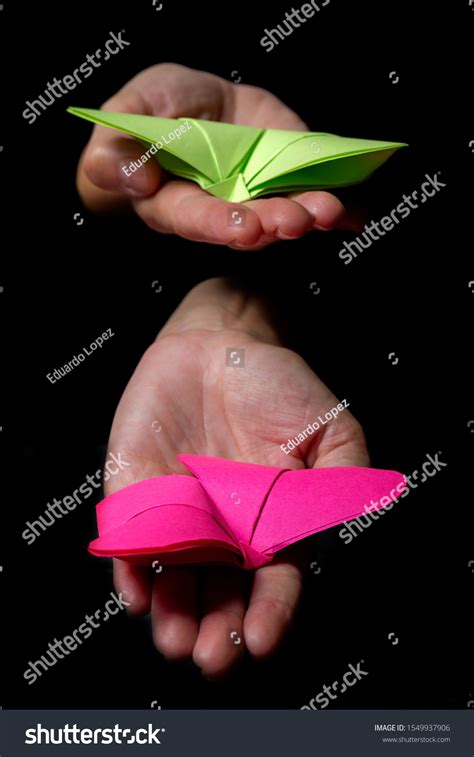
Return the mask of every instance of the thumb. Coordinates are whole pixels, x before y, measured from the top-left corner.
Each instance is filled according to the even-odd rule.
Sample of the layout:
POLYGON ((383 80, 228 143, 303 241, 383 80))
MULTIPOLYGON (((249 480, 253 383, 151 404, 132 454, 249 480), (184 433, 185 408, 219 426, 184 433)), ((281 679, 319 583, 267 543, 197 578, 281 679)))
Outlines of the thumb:
POLYGON ((344 414, 325 426, 325 431, 318 445, 316 454, 307 467, 313 467, 356 466, 366 467, 370 465, 370 459, 363 430, 360 424, 349 411, 344 410, 344 414))
MULTIPOLYGON (((228 98, 229 85, 217 76, 178 65, 165 63, 156 65, 138 74, 102 106, 102 110, 172 118, 183 116, 219 120, 225 102, 228 98)), ((131 171, 129 167, 132 162, 139 162, 145 151, 142 145, 134 139, 109 128, 96 125, 91 138, 84 151, 78 167, 77 186, 84 203, 92 210, 109 210, 128 204, 128 197, 142 198, 155 194, 161 183, 161 173, 158 161, 152 158, 144 162, 137 170, 131 171)))
MULTIPOLYGON (((160 166, 156 160, 141 160, 145 151, 144 147, 134 139, 109 128, 97 125, 93 130, 92 136, 82 154, 78 169, 77 182, 79 192, 86 206, 93 210, 102 210, 124 202, 124 197, 146 197, 156 192, 160 183, 160 166), (141 163, 140 168, 129 169, 133 164, 141 163)), ((101 110, 143 114, 147 115, 147 107, 140 92, 127 86, 104 104, 101 110)))

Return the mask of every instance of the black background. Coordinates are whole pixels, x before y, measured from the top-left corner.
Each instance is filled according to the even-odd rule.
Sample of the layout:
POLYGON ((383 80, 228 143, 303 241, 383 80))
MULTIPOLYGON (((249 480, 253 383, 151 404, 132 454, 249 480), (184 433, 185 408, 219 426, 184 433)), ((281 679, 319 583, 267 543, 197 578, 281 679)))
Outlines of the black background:
POLYGON ((259 44, 264 29, 280 22, 291 5, 283 2, 185 3, 167 0, 159 13, 150 1, 15 5, 7 0, 0 15, 4 55, 0 161, 7 201, 2 225, 10 241, 3 243, 1 306, 13 351, 4 368, 9 383, 4 402, 3 443, 12 445, 13 460, 3 476, 15 486, 4 504, 10 524, 4 534, 3 585, 5 627, 13 632, 8 654, 10 673, 2 698, 3 707, 148 707, 154 699, 164 708, 228 707, 271 708, 300 707, 362 658, 370 675, 337 701, 339 707, 466 707, 474 695, 468 648, 473 626, 466 611, 472 596, 468 512, 472 505, 470 470, 474 438, 467 425, 474 416, 469 369, 474 301, 472 243, 466 228, 472 214, 472 51, 474 11, 468 3, 333 1, 269 54, 259 44), (313 542, 322 573, 309 573, 304 602, 293 631, 281 652, 266 663, 247 662, 224 684, 207 683, 192 665, 167 664, 153 647, 148 620, 129 620, 123 613, 30 687, 22 677, 29 660, 39 659, 50 641, 70 633, 86 615, 102 607, 112 586, 110 565, 87 554, 86 545, 95 532, 94 502, 89 499, 30 546, 20 537, 26 521, 41 514, 52 497, 63 498, 103 464, 109 429, 117 402, 140 356, 187 291, 206 277, 236 273, 256 282, 278 303, 293 345, 340 398, 347 398, 367 434, 373 465, 411 472, 437 451, 449 466, 407 497, 390 514, 347 546, 331 531, 313 542), (68 105, 96 108, 138 71, 161 61, 173 61, 229 78, 235 70, 245 83, 266 87, 297 111, 314 130, 409 143, 361 191, 370 200, 370 218, 379 219, 436 171, 448 186, 347 267, 336 255, 348 233, 315 234, 256 253, 242 253, 155 234, 135 219, 95 218, 82 207, 74 186, 76 161, 91 129, 64 111, 68 105), (130 45, 30 125, 20 116, 27 102, 42 93, 48 80, 70 73, 113 32, 123 30, 130 45), (109 327, 117 334, 107 347, 53 386, 45 375, 109 327), (316 297, 309 287, 314 280, 322 290, 316 297), (85 221, 78 227, 72 217, 78 211, 85 221), (164 287, 158 295, 151 287, 155 279, 164 287), (394 367, 387 358, 392 351, 400 360, 394 367), (392 631, 400 640, 394 647, 387 638, 392 631), (389 72, 397 71, 399 83, 391 83, 389 72))

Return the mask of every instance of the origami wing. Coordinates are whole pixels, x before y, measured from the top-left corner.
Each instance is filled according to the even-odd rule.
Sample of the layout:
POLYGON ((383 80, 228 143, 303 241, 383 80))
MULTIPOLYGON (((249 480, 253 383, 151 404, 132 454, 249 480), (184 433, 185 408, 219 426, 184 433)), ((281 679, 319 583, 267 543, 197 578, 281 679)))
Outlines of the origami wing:
POLYGON ((301 539, 373 511, 379 510, 393 502, 406 487, 404 475, 394 471, 350 466, 300 470, 296 471, 191 455, 178 455, 179 459, 193 472, 216 505, 244 553, 249 546, 254 553, 270 557, 278 551, 301 539), (385 498, 385 504, 379 504, 385 498))
POLYGON ((180 455, 179 459, 196 476, 165 476, 140 482, 107 497, 98 507, 99 537, 88 547, 93 554, 126 558, 162 555, 164 562, 225 562, 252 569, 269 562, 276 552, 305 537, 367 513, 367 509, 378 510, 394 501, 405 489, 405 478, 398 472, 355 467, 324 468, 293 471, 279 468, 193 455, 180 455))
POLYGON ((68 112, 98 124, 112 128, 135 137, 156 156, 162 166, 171 173, 198 183, 201 188, 222 199, 235 202, 242 202, 261 195, 308 189, 317 189, 345 186, 363 181, 404 144, 398 143, 346 138, 323 133, 267 129, 188 118, 173 119, 79 108, 68 108, 68 112))
POLYGON ((106 497, 96 508, 99 537, 90 543, 89 550, 94 555, 130 559, 136 563, 151 563, 151 556, 160 557, 161 562, 174 564, 223 562, 240 565, 241 561, 240 551, 231 534, 227 532, 212 502, 197 480, 185 475, 173 475, 153 478, 133 484, 106 497))
POLYGON ((153 145, 158 146, 158 151, 154 153, 162 166, 172 173, 195 182, 214 195, 227 199, 234 193, 243 193, 243 199, 249 199, 250 195, 246 192, 242 177, 241 170, 252 149, 263 133, 263 129, 185 118, 173 119, 68 107, 68 112, 101 125, 111 127, 136 138, 148 148, 153 145))
POLYGON ((341 137, 325 133, 267 130, 256 146, 243 172, 245 184, 251 196, 300 190, 330 188, 355 184, 365 180, 395 152, 403 144, 341 137))

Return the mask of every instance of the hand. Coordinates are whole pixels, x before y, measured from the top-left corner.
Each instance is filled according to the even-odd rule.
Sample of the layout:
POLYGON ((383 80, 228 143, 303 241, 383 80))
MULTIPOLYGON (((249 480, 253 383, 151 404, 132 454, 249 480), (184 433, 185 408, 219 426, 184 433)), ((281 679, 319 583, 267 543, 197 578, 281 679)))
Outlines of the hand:
MULTIPOLYGON (((324 466, 368 465, 368 457, 362 430, 347 409, 287 456, 279 447, 339 402, 298 355, 280 346, 263 303, 257 297, 246 295, 224 280, 215 278, 198 285, 187 295, 140 362, 123 395, 115 415, 108 450, 121 455, 130 465, 107 481, 106 495, 151 476, 186 472, 177 460, 177 453, 192 453, 295 469, 324 466), (226 366, 226 347, 245 349, 245 367, 226 366)), ((205 676, 218 677, 235 663, 245 648, 257 658, 271 654, 279 644, 294 615, 301 592, 305 542, 299 542, 250 576, 244 571, 228 568, 209 568, 203 577, 203 569, 165 567, 157 576, 149 569, 114 560, 115 589, 124 592, 132 613, 145 614, 151 610, 155 646, 170 660, 192 657, 205 676), (245 578, 253 578, 250 596, 246 595, 245 578), (240 645, 232 643, 233 630, 243 639, 240 645)))
MULTIPOLYGON (((245 227, 227 226, 229 204, 211 195, 192 182, 163 177, 157 160, 150 160, 128 178, 120 167, 140 158, 144 147, 131 138, 97 125, 79 163, 77 183, 82 200, 89 209, 99 211, 123 209, 131 205, 140 218, 151 228, 162 233, 174 233, 191 240, 229 246, 235 249, 260 249, 275 241, 299 238, 310 230, 349 229, 359 231, 361 226, 355 213, 349 213, 335 195, 324 191, 306 191, 268 199, 255 199, 244 204, 248 210, 245 227)), ((307 130, 306 124, 291 110, 268 91, 251 86, 234 84, 214 75, 173 64, 159 64, 140 73, 102 106, 104 110, 177 118, 184 116, 267 128, 307 130)))

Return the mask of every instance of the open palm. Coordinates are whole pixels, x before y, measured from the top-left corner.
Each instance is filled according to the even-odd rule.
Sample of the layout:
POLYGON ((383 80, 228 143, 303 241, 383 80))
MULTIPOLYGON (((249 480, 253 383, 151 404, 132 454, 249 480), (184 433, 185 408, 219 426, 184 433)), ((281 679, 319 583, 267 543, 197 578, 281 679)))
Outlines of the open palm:
MULTIPOLYGON (((216 279, 200 284, 188 295, 141 360, 121 400, 115 416, 109 444, 110 451, 120 452, 130 465, 107 482, 107 493, 152 476, 186 472, 177 459, 177 453, 191 453, 290 468, 343 465, 368 465, 365 441, 359 425, 347 410, 299 446, 292 455, 286 455, 279 447, 339 402, 297 354, 281 347, 262 303, 232 287, 227 281, 216 279)), ((155 643, 161 652, 174 660, 191 656, 207 676, 217 676, 231 666, 243 651, 244 644, 234 645, 231 635, 234 631, 243 638, 248 651, 256 657, 270 654, 277 646, 292 619, 301 591, 301 565, 305 555, 304 542, 285 551, 274 562, 255 571, 250 594, 246 588, 245 572, 229 568, 166 568, 154 577, 151 569, 138 567, 116 559, 114 571, 117 590, 126 592, 133 612, 146 614, 151 608, 155 643)))

